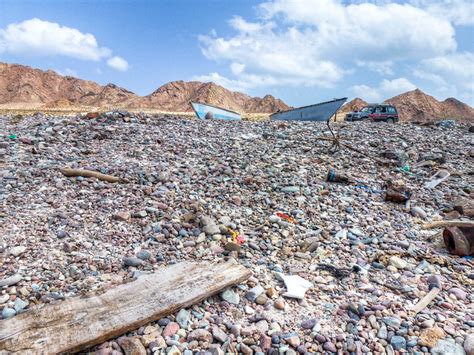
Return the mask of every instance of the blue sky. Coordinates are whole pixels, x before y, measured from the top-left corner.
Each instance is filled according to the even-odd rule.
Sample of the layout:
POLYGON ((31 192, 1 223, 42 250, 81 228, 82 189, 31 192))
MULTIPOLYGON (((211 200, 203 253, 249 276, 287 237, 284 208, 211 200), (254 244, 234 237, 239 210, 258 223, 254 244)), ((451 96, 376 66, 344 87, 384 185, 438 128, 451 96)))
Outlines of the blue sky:
POLYGON ((379 101, 417 87, 439 99, 454 96, 474 106, 474 4, 472 0, 351 1, 325 0, 153 1, 135 0, 42 1, 0 0, 0 62, 25 64, 103 83, 111 82, 145 96, 164 83, 175 80, 214 81, 228 88, 260 96, 270 93, 294 106, 309 104, 342 96, 361 97, 369 101, 379 101))

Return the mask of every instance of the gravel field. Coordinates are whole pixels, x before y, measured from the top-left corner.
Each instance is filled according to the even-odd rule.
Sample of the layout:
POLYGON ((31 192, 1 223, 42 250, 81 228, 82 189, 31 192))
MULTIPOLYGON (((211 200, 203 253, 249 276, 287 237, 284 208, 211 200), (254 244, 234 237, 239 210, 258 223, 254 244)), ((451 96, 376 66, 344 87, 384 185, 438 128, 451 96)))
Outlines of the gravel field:
POLYGON ((254 276, 245 282, 205 301, 89 350, 98 354, 294 354, 298 353, 391 354, 401 353, 474 354, 474 274, 472 257, 449 255, 440 236, 442 229, 422 229, 423 223, 447 219, 473 219, 454 210, 461 200, 473 203, 474 137, 465 124, 447 127, 361 122, 331 124, 343 141, 364 154, 345 148, 330 153, 331 142, 317 138, 331 136, 325 122, 290 122, 200 121, 170 117, 113 114, 95 118, 34 116, 19 118, 0 116, 0 318, 11 318, 37 304, 58 302, 67 297, 99 293, 167 265, 184 260, 215 262, 230 258, 251 269, 254 276), (312 284, 302 299, 288 298, 281 275, 298 275, 312 284), (91 178, 64 176, 59 169, 67 167, 94 170, 121 178, 121 183, 110 183, 91 178), (402 204, 384 201, 387 183, 412 192, 409 201, 402 204), (409 311, 426 294, 431 283, 441 287, 439 295, 416 316, 409 311), (441 168, 452 175, 432 190, 423 185, 441 168), (330 169, 350 178, 350 183, 326 182, 330 169), (231 230, 236 231, 243 240, 241 245, 232 241, 231 230))

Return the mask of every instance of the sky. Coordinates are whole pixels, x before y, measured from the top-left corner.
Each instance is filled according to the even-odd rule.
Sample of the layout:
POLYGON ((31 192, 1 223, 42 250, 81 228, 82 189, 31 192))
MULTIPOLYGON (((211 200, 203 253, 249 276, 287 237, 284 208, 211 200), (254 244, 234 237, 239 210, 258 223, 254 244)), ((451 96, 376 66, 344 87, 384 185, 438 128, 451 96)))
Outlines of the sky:
POLYGON ((293 106, 306 105, 342 97, 360 97, 370 102, 381 101, 417 87, 440 100, 453 96, 474 107, 474 0, 346 0, 236 0, 163 0, 159 1, 143 0, 0 0, 0 61, 27 65, 105 84, 110 82, 126 88, 140 95, 147 95, 169 81, 186 80, 213 81, 229 89, 241 91, 253 96, 273 95, 293 106))

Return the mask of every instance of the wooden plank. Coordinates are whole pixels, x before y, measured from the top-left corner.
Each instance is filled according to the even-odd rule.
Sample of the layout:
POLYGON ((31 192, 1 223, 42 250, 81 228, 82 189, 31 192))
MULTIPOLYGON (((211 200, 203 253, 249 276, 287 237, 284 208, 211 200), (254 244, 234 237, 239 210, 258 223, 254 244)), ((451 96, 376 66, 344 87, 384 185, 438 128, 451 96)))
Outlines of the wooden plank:
POLYGON ((190 306, 230 286, 246 280, 251 275, 251 271, 231 260, 225 263, 214 264, 209 262, 203 263, 184 262, 163 268, 153 274, 140 276, 136 281, 116 287, 101 295, 85 298, 73 297, 54 305, 41 305, 10 319, 0 321, 0 352, 47 353, 76 352, 100 343, 173 313, 182 308, 190 306))

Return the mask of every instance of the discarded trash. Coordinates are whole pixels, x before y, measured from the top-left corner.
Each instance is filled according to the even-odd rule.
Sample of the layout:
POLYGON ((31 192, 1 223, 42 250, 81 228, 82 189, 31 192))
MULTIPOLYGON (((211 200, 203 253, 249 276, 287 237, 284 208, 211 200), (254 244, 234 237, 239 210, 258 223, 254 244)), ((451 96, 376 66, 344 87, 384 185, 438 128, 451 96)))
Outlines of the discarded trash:
POLYGON ((352 269, 338 268, 332 265, 324 264, 318 264, 317 268, 323 270, 330 272, 333 276, 339 279, 343 278, 348 277, 353 270, 352 269))
POLYGON ((295 219, 290 216, 286 214, 281 212, 274 213, 277 215, 277 216, 291 223, 295 224, 298 222, 295 219))
POLYGON ((425 184, 425 188, 433 189, 434 188, 447 179, 450 175, 450 174, 448 171, 444 170, 439 170, 438 172, 431 177, 430 181, 425 184))
POLYGON ((388 186, 390 187, 387 187, 385 199, 387 201, 398 203, 403 203, 409 200, 411 195, 412 194, 408 191, 404 190, 401 188, 397 188, 393 186, 388 186))
POLYGON ((279 273, 278 274, 284 282, 288 291, 282 295, 291 298, 304 299, 304 296, 307 290, 309 290, 313 285, 312 283, 298 275, 286 275, 279 273))
POLYGON ((245 237, 232 229, 229 227, 227 228, 230 234, 231 234, 232 242, 238 244, 238 245, 242 245, 245 241, 245 237))
POLYGON ((11 139, 16 139, 17 137, 17 135, 15 134, 11 134, 11 136, 10 134, 8 138, 11 139))
POLYGON ((328 172, 327 179, 328 182, 348 183, 349 183, 349 178, 346 176, 340 174, 333 170, 329 170, 328 172))
POLYGON ((474 227, 449 227, 444 229, 443 236, 444 242, 449 253, 454 254, 461 256, 466 256, 474 254, 474 227))
POLYGON ((90 112, 86 114, 86 118, 89 119, 94 119, 100 116, 100 113, 98 112, 90 112))

